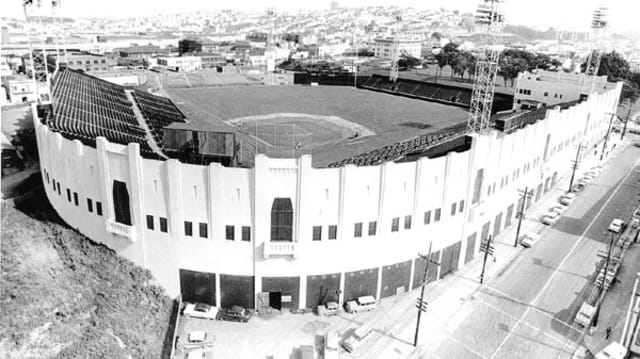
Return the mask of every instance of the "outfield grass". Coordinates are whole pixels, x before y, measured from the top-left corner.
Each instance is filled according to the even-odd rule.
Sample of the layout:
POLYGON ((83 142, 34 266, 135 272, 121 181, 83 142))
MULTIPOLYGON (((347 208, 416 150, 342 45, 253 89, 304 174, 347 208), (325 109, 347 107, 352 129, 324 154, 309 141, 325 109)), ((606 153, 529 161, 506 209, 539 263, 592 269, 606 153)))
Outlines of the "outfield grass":
MULTIPOLYGON (((229 120, 239 117, 263 115, 277 113, 295 113, 330 116, 336 116, 363 126, 373 131, 377 135, 347 141, 339 136, 332 141, 326 141, 326 131, 317 135, 325 142, 307 148, 312 153, 314 166, 323 166, 331 162, 393 143, 448 127, 454 124, 466 121, 467 112, 462 108, 347 87, 333 86, 250 86, 215 88, 166 89, 172 99, 189 114, 198 114, 199 120, 218 122, 222 124, 229 120)), ((248 135, 241 134, 237 137, 242 143, 244 160, 249 162, 255 151, 255 139, 248 135)), ((308 152, 302 151, 288 152, 297 155, 308 152)))

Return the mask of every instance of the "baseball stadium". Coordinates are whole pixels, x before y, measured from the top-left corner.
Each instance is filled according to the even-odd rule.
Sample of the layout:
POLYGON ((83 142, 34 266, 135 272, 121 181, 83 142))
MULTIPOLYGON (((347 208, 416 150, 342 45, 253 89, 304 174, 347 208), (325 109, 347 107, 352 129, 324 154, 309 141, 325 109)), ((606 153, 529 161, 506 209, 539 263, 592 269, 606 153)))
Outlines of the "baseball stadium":
MULTIPOLYGON (((71 227, 147 269, 170 295, 181 295, 184 301, 207 303, 225 308, 238 305, 248 308, 268 306, 278 309, 310 308, 331 300, 345 302, 366 294, 382 299, 420 286, 425 263, 418 255, 432 249, 431 256, 441 265, 429 267, 428 282, 442 279, 477 256, 481 242, 512 225, 521 200, 517 190, 526 186, 535 190, 525 205, 535 202, 569 172, 574 146, 581 143, 594 151, 606 132, 610 115, 618 103, 622 85, 590 94, 587 98, 532 110, 493 114, 490 130, 478 133, 466 131, 471 89, 400 79, 395 84, 376 76, 360 79, 357 87, 332 85, 236 86, 166 88, 161 95, 114 84, 74 70, 62 68, 52 76, 51 105, 33 105, 42 176, 49 202, 71 227)), ((511 107, 508 96, 496 95, 495 111, 511 107)))

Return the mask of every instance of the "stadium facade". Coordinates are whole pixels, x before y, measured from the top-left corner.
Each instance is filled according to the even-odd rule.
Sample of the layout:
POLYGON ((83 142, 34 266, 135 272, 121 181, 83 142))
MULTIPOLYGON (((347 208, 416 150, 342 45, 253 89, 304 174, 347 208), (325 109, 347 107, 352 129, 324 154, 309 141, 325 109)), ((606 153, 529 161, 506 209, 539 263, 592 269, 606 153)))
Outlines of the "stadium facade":
POLYGON ((127 102, 124 89, 84 75, 79 75, 86 85, 78 91, 90 94, 76 105, 58 80, 53 82, 53 112, 46 113, 34 106, 34 120, 44 185, 49 202, 70 226, 150 271, 170 295, 182 294, 184 300, 205 302, 224 307, 235 305, 256 308, 258 293, 268 293, 272 303, 291 308, 311 307, 330 299, 349 300, 368 293, 379 299, 418 287, 425 262, 417 257, 433 246, 432 256, 442 264, 430 267, 429 282, 444 277, 477 256, 481 241, 513 225, 520 198, 517 190, 528 186, 535 191, 527 207, 567 174, 579 142, 594 152, 607 131, 610 117, 617 105, 622 86, 592 95, 585 101, 528 112, 501 116, 498 120, 511 126, 481 134, 460 134, 467 146, 370 166, 345 165, 333 168, 313 168, 309 154, 296 158, 272 158, 257 154, 253 168, 226 167, 216 163, 198 165, 147 155, 151 149, 143 143, 158 124, 141 124, 142 137, 118 138, 89 124, 89 113, 100 113, 102 126, 120 115, 101 108, 115 104, 129 106, 137 117, 147 119, 139 100, 127 102), (75 111, 73 106, 85 106, 89 101, 89 112, 75 111), (117 96, 107 104, 98 103, 109 96, 117 96))

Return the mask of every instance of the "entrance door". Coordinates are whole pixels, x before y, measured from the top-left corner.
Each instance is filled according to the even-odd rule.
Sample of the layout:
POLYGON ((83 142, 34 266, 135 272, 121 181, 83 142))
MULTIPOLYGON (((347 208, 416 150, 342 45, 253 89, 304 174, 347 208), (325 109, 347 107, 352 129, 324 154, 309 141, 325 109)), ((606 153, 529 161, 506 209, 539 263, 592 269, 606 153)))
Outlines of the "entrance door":
POLYGON ((467 244, 465 256, 465 264, 472 260, 474 257, 475 241, 476 243, 477 232, 474 232, 473 234, 469 236, 467 240, 467 244))
POLYGON ((283 309, 282 308, 282 292, 269 292, 269 303, 270 307, 279 310, 283 309))
POLYGON ((495 216, 494 227, 493 238, 496 238, 499 233, 501 229, 502 212, 495 216))
POLYGON ((512 204, 508 207, 505 222, 505 229, 511 225, 511 222, 513 217, 513 213, 514 205, 512 204))

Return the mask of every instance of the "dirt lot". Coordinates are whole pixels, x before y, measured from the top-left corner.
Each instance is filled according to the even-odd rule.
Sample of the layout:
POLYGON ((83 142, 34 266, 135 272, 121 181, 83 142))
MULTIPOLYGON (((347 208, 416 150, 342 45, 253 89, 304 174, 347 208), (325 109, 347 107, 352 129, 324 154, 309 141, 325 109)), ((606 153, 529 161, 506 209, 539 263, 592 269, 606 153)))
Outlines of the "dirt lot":
POLYGON ((119 257, 106 247, 96 244, 62 224, 44 196, 37 173, 24 187, 32 189, 14 199, 2 200, 1 262, 2 288, 0 295, 0 358, 161 358, 167 350, 163 348, 168 331, 173 302, 161 289, 153 285, 150 273, 119 257), (41 189, 33 191, 39 184, 41 189))

